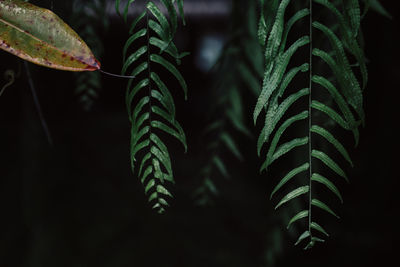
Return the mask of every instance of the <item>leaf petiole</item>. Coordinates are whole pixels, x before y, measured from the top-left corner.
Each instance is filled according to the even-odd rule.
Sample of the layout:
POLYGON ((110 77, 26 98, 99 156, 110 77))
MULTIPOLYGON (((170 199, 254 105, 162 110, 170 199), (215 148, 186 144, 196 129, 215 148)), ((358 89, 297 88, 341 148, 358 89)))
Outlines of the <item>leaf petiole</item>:
POLYGON ((107 72, 100 69, 97 70, 104 74, 115 77, 122 78, 126 78, 131 79, 136 78, 135 76, 131 76, 119 75, 107 72))

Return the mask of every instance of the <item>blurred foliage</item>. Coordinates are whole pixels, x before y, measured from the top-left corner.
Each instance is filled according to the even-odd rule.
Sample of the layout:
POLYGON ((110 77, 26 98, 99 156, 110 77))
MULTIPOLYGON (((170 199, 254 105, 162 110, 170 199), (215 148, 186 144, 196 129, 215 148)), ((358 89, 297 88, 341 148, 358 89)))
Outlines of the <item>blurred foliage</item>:
POLYGON ((212 204, 212 198, 218 196, 218 189, 214 182, 216 178, 221 177, 228 179, 235 170, 234 166, 227 166, 224 160, 227 152, 233 155, 238 161, 243 161, 243 154, 238 146, 239 140, 244 137, 251 138, 252 134, 248 126, 247 118, 249 117, 248 108, 244 106, 243 97, 249 94, 254 98, 260 91, 259 81, 262 75, 263 67, 262 53, 261 48, 258 44, 256 35, 257 11, 256 1, 247 1, 245 5, 240 1, 234 1, 230 21, 228 40, 222 50, 219 60, 211 71, 215 81, 209 99, 215 99, 207 109, 210 122, 204 131, 203 137, 207 144, 203 156, 205 160, 200 173, 201 183, 193 194, 198 205, 212 204), (247 18, 247 22, 243 24, 243 15, 247 18), (236 131, 240 136, 233 135, 236 131))
MULTIPOLYGON (((96 0, 92 1, 82 0, 74 0, 72 3, 72 14, 70 20, 72 24, 71 25, 75 30, 88 45, 91 49, 97 59, 101 62, 104 51, 104 47, 102 37, 106 35, 109 27, 109 20, 106 13, 106 0, 96 0)), ((78 97, 79 101, 84 109, 88 111, 91 109, 94 103, 99 96, 99 93, 102 88, 101 73, 96 71, 94 72, 90 72, 76 73, 75 76, 76 84, 75 93, 78 97)))

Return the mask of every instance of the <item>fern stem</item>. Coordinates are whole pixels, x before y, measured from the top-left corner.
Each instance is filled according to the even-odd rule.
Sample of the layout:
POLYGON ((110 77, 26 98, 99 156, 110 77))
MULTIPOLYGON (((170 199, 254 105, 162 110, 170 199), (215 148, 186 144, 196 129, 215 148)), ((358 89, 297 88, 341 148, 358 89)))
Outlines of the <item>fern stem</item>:
POLYGON ((313 0, 309 0, 309 7, 310 11, 309 18, 309 35, 310 39, 309 52, 309 97, 309 110, 308 108, 309 113, 308 122, 309 122, 308 135, 309 143, 308 141, 309 163, 309 203, 308 226, 308 230, 310 234, 310 238, 312 238, 311 228, 312 216, 312 179, 311 181, 312 173, 312 134, 311 130, 312 124, 312 110, 311 106, 312 100, 312 78, 313 66, 312 61, 313 39, 312 22, 313 18, 313 0))
POLYGON ((104 74, 114 77, 121 78, 125 78, 130 79, 137 78, 134 76, 118 75, 113 73, 107 72, 100 69, 98 69, 98 71, 104 74))
MULTIPOLYGON (((148 87, 149 103, 149 136, 151 136, 152 132, 152 97, 151 93, 152 89, 151 84, 151 77, 150 58, 150 52, 151 54, 150 47, 150 37, 149 18, 149 12, 147 9, 146 16, 146 33, 147 51, 147 66, 149 83, 148 87)), ((152 142, 150 137, 150 143, 152 142)))

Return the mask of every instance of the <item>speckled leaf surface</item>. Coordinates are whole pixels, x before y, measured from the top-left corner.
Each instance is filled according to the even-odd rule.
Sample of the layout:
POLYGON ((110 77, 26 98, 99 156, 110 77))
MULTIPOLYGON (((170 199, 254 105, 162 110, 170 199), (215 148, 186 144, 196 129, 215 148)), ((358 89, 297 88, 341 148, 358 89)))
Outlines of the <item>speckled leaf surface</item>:
POLYGON ((89 48, 76 32, 75 32, 55 14, 51 11, 19 0, 0 0, 0 48, 30 62, 40 65, 56 69, 71 71, 92 71, 100 69, 100 65, 89 48))

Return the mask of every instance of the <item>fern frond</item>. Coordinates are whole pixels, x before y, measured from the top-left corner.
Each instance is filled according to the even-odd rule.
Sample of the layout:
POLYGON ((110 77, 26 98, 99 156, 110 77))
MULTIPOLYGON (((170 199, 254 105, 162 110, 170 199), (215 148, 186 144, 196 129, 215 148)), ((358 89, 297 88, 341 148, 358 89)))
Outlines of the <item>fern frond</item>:
POLYGON ((238 144, 237 136, 241 136, 252 137, 245 120, 246 117, 244 104, 242 98, 250 92, 250 95, 254 96, 260 92, 260 86, 258 81, 262 76, 263 67, 262 55, 262 51, 258 43, 257 33, 255 29, 257 24, 256 15, 256 6, 254 1, 233 1, 233 7, 231 25, 232 32, 230 38, 226 43, 218 60, 213 68, 217 81, 213 89, 211 98, 220 100, 212 106, 209 115, 211 118, 202 138, 204 140, 210 139, 210 145, 207 146, 205 152, 205 160, 200 172, 201 182, 195 191, 194 196, 197 204, 201 205, 210 204, 219 192, 219 176, 228 180, 233 172, 226 162, 226 156, 231 155, 237 160, 243 160, 241 149, 238 144), (244 14, 247 19, 247 23, 243 23, 243 18, 244 14))
POLYGON ((379 0, 363 0, 365 3, 365 10, 363 13, 364 16, 366 12, 367 12, 369 8, 380 14, 385 17, 389 19, 393 19, 392 15, 388 12, 380 2, 379 0))
MULTIPOLYGON (((157 3, 148 0, 145 10, 130 24, 130 35, 123 48, 123 61, 122 73, 124 74, 130 71, 130 75, 137 78, 128 82, 126 97, 126 103, 129 119, 132 125, 131 130, 131 140, 130 151, 131 165, 133 172, 139 164, 137 173, 144 188, 145 194, 149 196, 148 200, 159 213, 163 213, 168 205, 167 199, 172 197, 166 182, 174 183, 173 169, 167 145, 161 138, 165 134, 173 137, 182 143, 186 152, 187 146, 185 134, 180 124, 175 118, 176 111, 173 97, 162 77, 153 69, 161 69, 155 65, 162 66, 162 73, 174 76, 184 91, 185 100, 187 96, 187 86, 185 80, 171 60, 175 60, 175 64, 179 64, 181 59, 187 53, 179 53, 173 41, 178 25, 178 16, 176 10, 178 8, 183 18, 183 1, 177 1, 177 8, 172 0, 161 0, 157 3), (159 4, 167 10, 168 17, 164 15, 160 9, 159 4), (146 25, 141 28, 142 24, 146 25)), ((134 4, 134 0, 129 0, 124 7, 122 17, 127 23, 130 6, 134 4)), ((120 7, 120 1, 118 0, 115 3, 118 14, 120 7)))
POLYGON ((349 154, 342 142, 315 117, 319 113, 354 135, 356 146, 359 139, 359 125, 365 123, 362 94, 368 79, 364 53, 357 40, 360 33, 361 12, 358 0, 335 1, 319 0, 309 0, 308 6, 301 6, 297 3, 300 9, 294 11, 288 20, 285 16, 293 1, 288 0, 274 1, 267 1, 272 8, 268 11, 273 20, 267 26, 265 4, 263 0, 259 30, 260 43, 264 44, 265 66, 262 90, 255 106, 253 117, 255 125, 261 113, 265 112, 264 124, 258 139, 257 151, 260 156, 264 145, 269 144, 264 162, 260 171, 267 170, 272 163, 298 149, 306 153, 298 166, 287 172, 274 187, 270 196, 272 198, 285 189, 288 184, 298 184, 292 190, 283 195, 275 206, 275 210, 295 199, 302 199, 306 206, 294 214, 289 221, 287 227, 307 219, 307 227, 297 240, 296 245, 303 241, 308 240, 305 248, 311 248, 318 242, 324 242, 324 238, 330 236, 319 223, 313 211, 316 207, 338 218, 340 217, 320 198, 324 195, 316 196, 314 183, 322 185, 343 202, 342 196, 338 188, 324 173, 333 173, 349 181, 346 173, 337 160, 331 157, 328 147, 338 153, 353 167, 349 154), (295 124, 303 123, 306 127, 306 132, 281 142, 283 138, 295 124), (309 32, 305 34, 291 32, 298 22, 309 23, 309 32), (298 61, 305 46, 308 46, 308 57, 303 57, 304 62, 301 66, 293 67, 294 58, 298 61), (327 15, 320 22, 315 20, 314 9, 327 15), (308 87, 301 89, 301 76, 307 72, 308 87), (295 103, 297 107, 304 105, 297 114, 289 114, 295 103), (301 36, 286 48, 286 43, 296 34, 301 36), (330 144, 322 149, 316 146, 316 140, 330 144), (328 67, 319 71, 317 62, 328 67), (327 75, 325 69, 329 69, 333 76, 327 75), (361 84, 357 78, 358 72, 361 77, 361 84), (357 60, 354 65, 349 58, 357 60), (317 42, 317 36, 323 41, 317 42))

